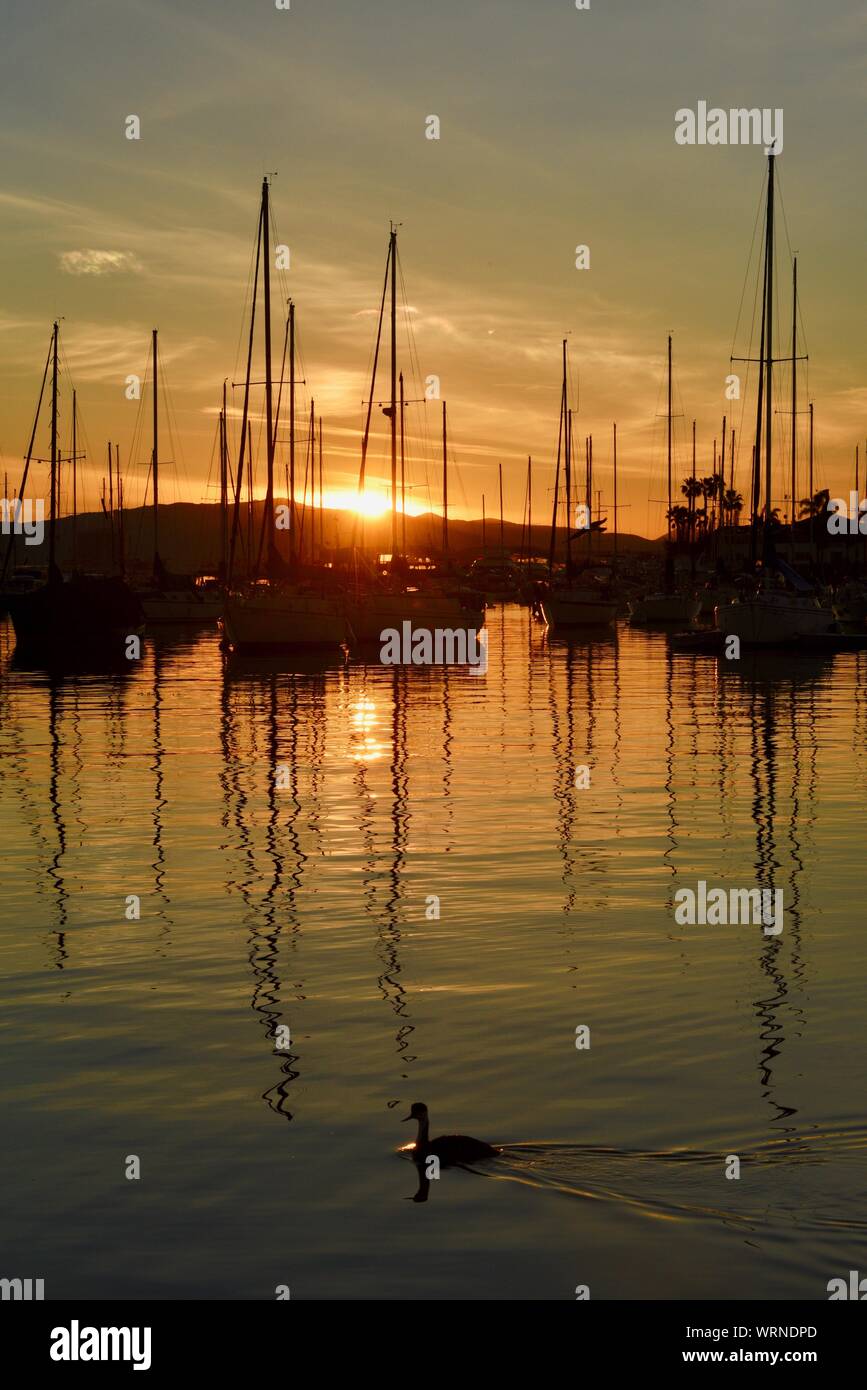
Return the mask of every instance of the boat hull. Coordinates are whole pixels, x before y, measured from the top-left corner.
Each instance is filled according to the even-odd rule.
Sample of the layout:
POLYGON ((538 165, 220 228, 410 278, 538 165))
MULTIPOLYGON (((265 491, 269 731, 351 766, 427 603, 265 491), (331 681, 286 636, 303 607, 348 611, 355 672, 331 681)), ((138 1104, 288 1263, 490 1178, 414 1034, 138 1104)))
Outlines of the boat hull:
POLYGON ((222 599, 216 596, 198 596, 195 591, 168 591, 140 594, 140 599, 146 622, 151 625, 210 623, 218 620, 222 610, 222 599))
POLYGON ((224 609, 222 621, 226 638, 235 650, 261 653, 302 648, 337 647, 348 637, 345 615, 339 602, 326 596, 306 594, 279 593, 255 597, 231 596, 224 609))
POLYGON ((745 645, 766 646, 786 644, 805 638, 826 634, 835 631, 835 618, 832 610, 821 606, 817 601, 781 595, 769 595, 739 601, 715 608, 714 621, 725 638, 735 636, 745 645))
POLYGON ((630 603, 629 614, 631 622, 645 624, 692 624, 700 613, 701 599, 686 595, 674 594, 659 594, 637 599, 630 603))
POLYGON ((480 630, 485 624, 484 608, 465 608, 457 598, 447 594, 418 591, 395 593, 370 593, 351 603, 348 610, 349 622, 355 639, 361 643, 380 643, 383 633, 389 629, 401 631, 403 622, 410 622, 414 628, 432 630, 439 629, 480 630))
POLYGON ((83 577, 44 586, 31 592, 7 597, 8 608, 15 632, 17 646, 26 650, 65 655, 94 652, 123 654, 127 639, 143 630, 143 614, 137 596, 119 579, 83 577))
POLYGON ((545 595, 541 601, 542 614, 547 625, 552 628, 596 627, 609 625, 614 622, 617 614, 617 602, 590 594, 576 593, 571 595, 567 593, 545 595))

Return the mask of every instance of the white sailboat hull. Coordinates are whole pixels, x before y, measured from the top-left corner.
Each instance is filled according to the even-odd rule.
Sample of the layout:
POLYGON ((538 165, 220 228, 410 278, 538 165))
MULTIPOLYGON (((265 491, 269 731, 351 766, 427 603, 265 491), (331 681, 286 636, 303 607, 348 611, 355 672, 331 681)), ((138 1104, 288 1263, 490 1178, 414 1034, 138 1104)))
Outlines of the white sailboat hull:
POLYGON ((823 607, 816 598, 780 593, 768 593, 717 607, 714 612, 715 624, 725 637, 735 636, 746 645, 770 646, 794 641, 800 638, 820 635, 834 630, 835 619, 832 609, 823 607))
POLYGON ((198 596, 195 591, 178 590, 139 595, 146 622, 153 625, 216 622, 220 616, 222 605, 220 596, 206 595, 198 596))
POLYGON ((692 596, 677 594, 657 594, 634 600, 630 603, 629 612, 631 620, 636 623, 660 624, 678 623, 691 624, 698 616, 701 606, 701 600, 692 596))
POLYGON ((223 612, 223 627, 227 639, 235 650, 260 651, 289 650, 302 647, 339 646, 347 637, 346 620, 340 602, 327 596, 281 591, 246 596, 231 595, 223 612))
POLYGON ((540 602, 546 625, 553 628, 609 625, 616 619, 617 603, 587 590, 560 591, 545 596, 540 602))
POLYGON ((463 607, 457 598, 443 592, 408 591, 393 593, 370 593, 348 606, 349 622, 354 636, 358 642, 380 642, 384 631, 391 629, 401 631, 402 622, 409 621, 415 629, 433 630, 437 629, 480 630, 484 625, 484 610, 463 607))

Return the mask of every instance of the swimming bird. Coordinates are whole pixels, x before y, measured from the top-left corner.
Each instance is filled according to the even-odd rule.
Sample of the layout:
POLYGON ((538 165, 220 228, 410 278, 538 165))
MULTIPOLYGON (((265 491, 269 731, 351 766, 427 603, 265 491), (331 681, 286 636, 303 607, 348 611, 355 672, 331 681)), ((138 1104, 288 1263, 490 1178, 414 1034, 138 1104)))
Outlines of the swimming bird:
POLYGON ((422 1163, 430 1156, 436 1156, 442 1166, 472 1162, 482 1159, 496 1157, 501 1151, 485 1142, 463 1135, 444 1135, 432 1140, 429 1137, 429 1118, 427 1105, 417 1102, 412 1105, 410 1113, 403 1121, 417 1120, 418 1130, 413 1157, 415 1162, 422 1163))

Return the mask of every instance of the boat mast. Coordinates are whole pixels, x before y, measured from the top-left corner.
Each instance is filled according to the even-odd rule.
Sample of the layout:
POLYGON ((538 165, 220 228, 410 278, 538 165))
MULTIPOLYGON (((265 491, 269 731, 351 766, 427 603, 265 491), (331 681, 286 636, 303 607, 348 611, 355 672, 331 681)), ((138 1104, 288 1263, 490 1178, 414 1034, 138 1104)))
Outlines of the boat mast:
POLYGON ((57 409, 58 387, 58 322, 55 321, 53 329, 52 360, 52 388, 50 462, 50 506, 49 529, 49 582, 54 581, 55 569, 56 527, 58 504, 57 469, 57 409))
POLYGON ((77 393, 74 388, 73 393, 72 418, 72 448, 73 494, 72 532, 72 566, 74 571, 77 567, 77 393))
POLYGON ((266 443, 267 473, 264 523, 268 528, 268 540, 266 570, 269 576, 274 577, 275 535, 273 499, 274 495, 274 447, 271 313, 269 184, 267 174, 263 179, 262 195, 263 278, 264 312, 265 392, 266 400, 266 443))
POLYGON ((296 557, 295 472, 295 312, 294 303, 290 298, 289 305, 289 348, 290 370, 290 434, 289 469, 290 564, 294 566, 296 557))
POLYGON ((532 458, 528 455, 528 475, 527 479, 528 497, 528 528, 527 551, 527 558, 529 563, 532 553, 532 458))
POLYGON ((442 550, 444 560, 448 554, 448 473, 447 450, 447 419, 446 402, 442 401, 442 436, 443 458, 443 507, 442 530, 442 550))
POLYGON ((159 480, 158 429, 158 330, 154 327, 152 335, 153 375, 152 429, 153 448, 152 453, 153 493, 153 559, 154 577, 158 576, 160 567, 158 543, 159 539, 158 528, 159 480))
POLYGON ((406 556, 406 514, 405 491, 405 402, 403 373, 401 371, 399 379, 400 407, 400 466, 401 488, 401 519, 402 538, 401 551, 402 555, 406 556))
POLYGON ((483 556, 486 556, 486 521, 485 498, 485 494, 482 492, 482 548, 483 556))
POLYGON ((125 541, 124 518, 123 489, 120 466, 119 444, 115 443, 115 462, 117 489, 118 517, 118 539, 119 571, 121 578, 125 578, 125 541))
POLYGON ((566 532, 565 548, 566 577, 571 579, 571 438, 572 434, 571 423, 571 411, 568 406, 567 347, 565 338, 562 347, 563 371, 562 397, 563 405, 563 439, 565 482, 566 532))
POLYGON ((765 555, 767 553, 772 517, 772 424, 773 418, 772 395, 773 361, 773 270, 774 248, 774 152, 769 155, 766 268, 767 278, 766 378, 765 467, 765 487, 766 491, 765 508, 766 523, 765 540, 765 555))
POLYGON ((222 408, 220 416, 220 524, 221 546, 221 563, 224 577, 228 558, 228 480, 227 457, 227 425, 226 410, 227 382, 224 378, 223 389, 222 408))
POLYGON ((592 552, 592 524, 593 520, 592 487, 593 472, 592 459, 592 435, 589 435, 587 443, 587 514, 588 518, 587 549, 588 561, 592 552))
POLYGON ((809 494, 810 500, 812 503, 814 482, 813 479, 813 438, 814 416, 814 409, 813 402, 809 402, 809 494))
MULTIPOLYGON (((392 226, 390 232, 391 297, 390 302, 391 349, 390 364, 390 432, 392 540, 391 545, 392 565, 398 552, 397 527, 397 380, 396 253, 397 230, 392 226)), ((444 414, 443 428, 445 442, 445 406, 443 406, 444 414)), ((444 532, 444 553, 447 548, 447 543, 444 532)))
MULTIPOLYGON (((667 521, 669 541, 671 539, 672 519, 672 381, 672 338, 669 334, 667 353, 668 368, 667 379, 667 521)), ((693 452, 695 434, 693 429, 693 452)))
POLYGON ((315 561, 316 499, 316 462, 315 401, 311 396, 310 425, 310 461, 311 483, 311 513, 310 536, 310 559, 312 565, 315 561))
POLYGON ((323 481, 323 438, 322 418, 320 415, 319 420, 318 443, 319 498, 319 557, 321 563, 324 552, 324 504, 323 481))
POLYGON ((791 556, 794 560, 796 501, 796 434, 797 388, 796 352, 797 340, 797 257, 793 258, 793 307, 792 330, 792 388, 791 411, 791 498, 790 521, 791 556))
POLYGON ((116 559, 114 501, 114 490, 112 446, 110 440, 107 445, 108 453, 109 507, 108 512, 110 531, 110 544, 111 566, 114 570, 116 559))
POLYGON ((504 541, 504 524, 502 464, 498 462, 499 513, 500 554, 502 559, 505 550, 504 541))
MULTIPOLYGON (((566 533, 566 574, 567 580, 571 578, 572 572, 571 549, 571 534, 572 530, 571 507, 572 490, 571 477, 572 410, 567 405, 565 420, 564 450, 565 470, 566 533)), ((566 389, 564 376, 564 391, 566 389)))
POLYGON ((618 516, 617 493, 617 425, 614 421, 613 426, 613 480, 614 502, 614 525, 613 556, 616 561, 618 548, 618 516))

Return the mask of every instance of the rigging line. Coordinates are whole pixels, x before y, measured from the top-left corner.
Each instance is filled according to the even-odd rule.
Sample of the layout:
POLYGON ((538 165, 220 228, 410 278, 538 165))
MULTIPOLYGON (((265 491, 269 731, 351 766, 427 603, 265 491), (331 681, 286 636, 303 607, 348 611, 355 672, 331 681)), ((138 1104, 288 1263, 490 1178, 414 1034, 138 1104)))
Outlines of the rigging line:
POLYGON ((756 248, 756 240, 761 217, 763 223, 763 211, 765 203, 765 189, 767 178, 766 173, 759 198, 745 271, 740 300, 731 345, 730 357, 734 355, 734 350, 740 325, 743 302, 756 248))
POLYGON ((228 592, 232 572, 240 519, 241 495, 243 480, 243 466, 247 432, 250 381, 254 338, 256 295, 261 250, 263 211, 260 203, 257 233, 255 268, 251 305, 250 324, 240 445, 233 513, 233 520, 226 577, 226 588, 228 592))
MULTIPOLYGON (((376 377, 381 340, 385 302, 391 258, 391 242, 387 257, 379 315, 369 397, 367 404, 366 420, 362 440, 361 461, 357 493, 363 494, 366 468, 367 454, 376 377)), ((355 549, 360 515, 356 511, 353 520, 351 545, 355 549)))
MULTIPOLYGON (((27 480, 33 448, 39 420, 46 382, 53 349, 54 335, 53 330, 46 360, 31 436, 24 464, 22 479, 18 492, 18 499, 23 498, 27 480)), ((0 577, 5 578, 14 544, 14 532, 10 529, 2 570, 0 577)))

